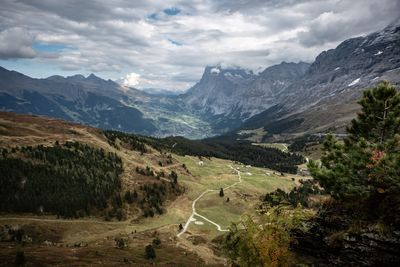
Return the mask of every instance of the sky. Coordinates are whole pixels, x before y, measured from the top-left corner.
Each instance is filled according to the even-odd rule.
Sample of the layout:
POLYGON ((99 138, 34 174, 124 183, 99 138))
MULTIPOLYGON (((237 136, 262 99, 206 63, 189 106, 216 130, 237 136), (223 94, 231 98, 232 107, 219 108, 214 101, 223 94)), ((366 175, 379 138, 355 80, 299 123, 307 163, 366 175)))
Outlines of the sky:
POLYGON ((180 91, 191 88, 201 77, 206 65, 217 65, 246 68, 257 72, 279 62, 312 62, 320 52, 335 47, 346 39, 367 34, 381 29, 400 16, 400 0, 201 0, 152 0, 146 1, 114 0, 64 0, 1 0, 0 17, 0 66, 21 72, 32 77, 43 78, 53 75, 95 74, 105 79, 119 80, 123 85, 139 88, 160 88, 173 91, 180 91))

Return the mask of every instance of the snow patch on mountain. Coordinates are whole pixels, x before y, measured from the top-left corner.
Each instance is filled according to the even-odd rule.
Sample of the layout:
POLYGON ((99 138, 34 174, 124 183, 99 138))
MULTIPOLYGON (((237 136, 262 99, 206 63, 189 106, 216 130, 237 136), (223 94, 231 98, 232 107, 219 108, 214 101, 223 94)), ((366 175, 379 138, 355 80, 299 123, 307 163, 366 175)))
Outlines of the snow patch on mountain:
POLYGON ((224 75, 226 77, 232 77, 232 74, 229 72, 225 72, 224 75))
POLYGON ((361 78, 358 78, 356 79, 349 84, 348 85, 349 87, 352 86, 356 85, 358 82, 359 84, 359 82, 361 78))
POLYGON ((220 72, 220 69, 218 68, 212 68, 210 71, 211 74, 216 74, 217 76, 220 72))

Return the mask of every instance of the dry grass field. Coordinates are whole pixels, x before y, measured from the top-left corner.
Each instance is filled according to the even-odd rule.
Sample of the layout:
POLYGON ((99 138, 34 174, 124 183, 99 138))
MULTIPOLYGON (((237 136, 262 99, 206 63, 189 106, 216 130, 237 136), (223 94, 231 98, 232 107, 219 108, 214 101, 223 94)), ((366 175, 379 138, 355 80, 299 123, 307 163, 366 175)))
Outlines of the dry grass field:
POLYGON ((217 253, 219 245, 214 238, 227 233, 219 231, 215 225, 197 216, 182 236, 177 237, 179 224, 184 225, 191 214, 193 201, 207 190, 216 190, 207 193, 196 202, 196 212, 227 230, 231 223, 239 220, 243 214, 253 212, 262 195, 278 188, 288 190, 297 184, 299 179, 305 178, 295 175, 278 173, 271 170, 236 164, 230 161, 216 158, 202 159, 190 156, 172 155, 172 164, 160 166, 158 162, 163 160, 165 156, 150 147, 148 152, 143 155, 139 152, 110 146, 100 130, 93 128, 48 118, 0 112, 0 147, 8 147, 41 144, 51 146, 55 142, 78 141, 116 153, 122 158, 124 170, 122 176, 123 190, 135 188, 138 184, 145 183, 147 178, 138 175, 133 169, 137 166, 145 167, 149 166, 154 170, 168 173, 173 170, 178 173, 178 182, 185 187, 185 194, 166 202, 164 214, 147 218, 141 217, 137 210, 129 210, 127 219, 122 221, 106 221, 101 217, 86 217, 79 219, 60 219, 53 215, 17 214, 0 214, 0 229, 6 225, 24 230, 26 234, 32 237, 33 242, 23 245, 12 242, 0 242, 0 266, 8 266, 13 264, 16 252, 20 250, 24 251, 28 266, 120 266, 125 264, 135 266, 152 266, 153 262, 145 258, 144 248, 156 238, 161 239, 161 245, 156 246, 156 258, 154 262, 157 266, 223 266, 227 261, 217 253), (224 197, 220 197, 218 191, 239 181, 238 173, 233 168, 240 172, 242 182, 224 191, 224 197), (128 246, 121 249, 116 247, 115 238, 123 238, 128 246), (184 163, 189 171, 183 168, 184 163))

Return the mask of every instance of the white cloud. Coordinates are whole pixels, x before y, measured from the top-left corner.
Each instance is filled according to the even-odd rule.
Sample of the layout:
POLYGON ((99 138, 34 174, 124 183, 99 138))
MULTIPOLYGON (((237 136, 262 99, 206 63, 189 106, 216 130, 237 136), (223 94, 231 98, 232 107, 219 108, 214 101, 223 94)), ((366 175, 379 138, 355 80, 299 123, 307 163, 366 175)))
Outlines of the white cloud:
POLYGON ((23 58, 32 58, 36 56, 36 51, 32 48, 33 40, 33 36, 27 31, 21 28, 16 27, 14 28, 10 28, 0 32, 0 59, 23 58))
POLYGON ((122 85, 126 87, 134 87, 139 84, 140 76, 141 75, 133 72, 131 73, 126 75, 123 79, 122 85))
POLYGON ((218 75, 220 73, 220 69, 218 68, 212 68, 210 71, 210 73, 218 75))

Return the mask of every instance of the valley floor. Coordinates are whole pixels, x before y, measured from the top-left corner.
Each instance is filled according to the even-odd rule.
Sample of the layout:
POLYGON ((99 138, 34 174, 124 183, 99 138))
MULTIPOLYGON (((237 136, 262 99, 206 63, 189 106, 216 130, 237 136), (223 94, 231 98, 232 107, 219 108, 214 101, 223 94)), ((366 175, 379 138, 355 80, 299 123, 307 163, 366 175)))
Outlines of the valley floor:
POLYGON ((180 183, 184 184, 188 192, 169 204, 166 213, 155 217, 136 220, 117 221, 107 222, 97 218, 71 219, 60 219, 50 216, 20 215, 0 215, 0 225, 18 225, 23 229, 27 228, 39 236, 40 244, 29 244, 21 248, 11 243, 0 243, 0 262, 9 263, 14 260, 16 250, 20 249, 24 250, 28 262, 62 266, 69 266, 73 265, 88 266, 98 263, 105 265, 119 265, 125 261, 137 264, 151 264, 144 256, 144 247, 156 237, 161 238, 161 245, 156 250, 157 256, 155 262, 160 265, 188 265, 198 262, 198 265, 222 265, 226 264, 226 259, 215 253, 218 249, 217 237, 229 229, 230 223, 239 220, 242 214, 254 212, 260 196, 279 187, 286 190, 290 189, 303 177, 295 175, 277 175, 271 170, 235 164, 229 161, 213 158, 209 160, 186 156, 173 156, 180 162, 185 164, 191 173, 186 175, 180 175, 180 183), (118 237, 126 238, 128 247, 122 249, 116 248, 114 239, 118 237), (219 189, 224 187, 224 197, 219 196, 219 189), (184 225, 184 231, 179 231, 179 224, 184 225), (193 206, 196 210, 193 214, 193 206))
POLYGON ((159 160, 166 156, 152 149, 142 155, 140 152, 123 148, 117 149, 109 144, 105 138, 97 129, 46 118, 0 113, 0 146, 7 147, 33 145, 53 145, 56 140, 62 143, 70 140, 82 142, 116 153, 122 159, 124 170, 121 176, 123 188, 133 190, 144 179, 156 179, 152 177, 142 177, 136 173, 135 168, 148 166, 156 172, 163 171, 168 174, 172 171, 178 172, 178 183, 185 188, 185 193, 164 204, 165 210, 163 214, 145 218, 139 215, 138 211, 128 210, 127 219, 122 221, 106 221, 100 217, 86 217, 78 219, 60 219, 55 216, 28 214, 0 214, 0 230, 7 226, 22 228, 28 236, 32 237, 33 242, 22 245, 12 242, 0 242, 0 266, 12 266, 17 251, 24 250, 27 266, 91 266, 99 264, 106 266, 119 266, 125 263, 138 266, 153 265, 153 262, 145 258, 145 246, 152 243, 155 238, 160 238, 161 244, 156 246, 156 266, 224 266, 227 262, 220 251, 221 237, 229 228, 232 222, 238 222, 243 214, 251 214, 255 212, 261 196, 278 188, 289 190, 306 177, 290 174, 282 174, 269 169, 247 166, 223 159, 172 155, 172 163, 159 165, 159 160), (115 238, 124 238, 127 246, 121 249, 116 247, 115 238), (219 191, 224 188, 224 196, 220 198, 219 191), (184 228, 184 232, 179 229, 180 223, 184 228))

